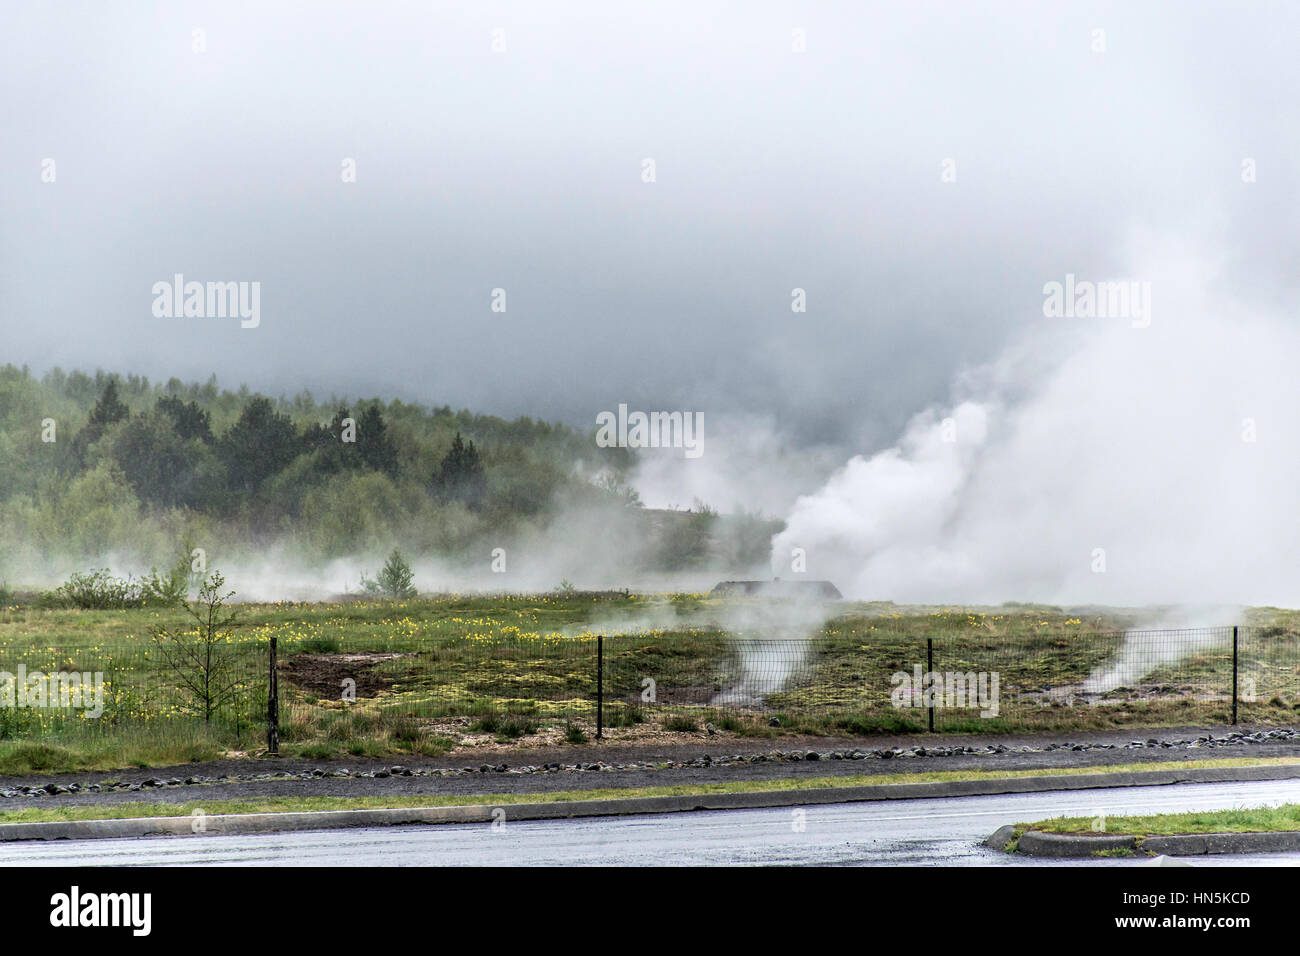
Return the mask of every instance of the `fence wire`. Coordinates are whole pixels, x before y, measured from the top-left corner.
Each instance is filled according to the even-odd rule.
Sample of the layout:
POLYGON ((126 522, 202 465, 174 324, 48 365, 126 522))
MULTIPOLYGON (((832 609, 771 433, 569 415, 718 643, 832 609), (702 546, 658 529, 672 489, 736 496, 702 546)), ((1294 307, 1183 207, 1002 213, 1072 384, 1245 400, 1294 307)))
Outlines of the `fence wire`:
POLYGON ((190 740, 205 736, 236 742, 252 739, 265 732, 268 673, 267 647, 252 643, 222 643, 200 660, 182 662, 172 650, 147 641, 124 641, 83 646, 0 648, 0 739, 91 738, 114 734, 190 740))
MULTIPOLYGON (((883 624, 865 630, 826 628, 806 639, 733 637, 720 630, 626 634, 370 641, 363 647, 281 648, 278 663, 281 739, 355 740, 380 731, 396 738, 481 733, 507 738, 525 736, 558 723, 603 730, 646 724, 687 731, 717 720, 730 729, 771 727, 845 733, 978 732, 1186 724, 1285 723, 1300 720, 1300 633, 1280 627, 1229 627, 1089 633, 991 634, 892 632, 883 624)), ((67 738, 119 733, 187 739, 203 734, 250 746, 265 736, 269 663, 265 641, 221 645, 213 700, 150 642, 0 650, 0 739, 67 738), (74 675, 80 675, 80 698, 73 700, 74 675)))

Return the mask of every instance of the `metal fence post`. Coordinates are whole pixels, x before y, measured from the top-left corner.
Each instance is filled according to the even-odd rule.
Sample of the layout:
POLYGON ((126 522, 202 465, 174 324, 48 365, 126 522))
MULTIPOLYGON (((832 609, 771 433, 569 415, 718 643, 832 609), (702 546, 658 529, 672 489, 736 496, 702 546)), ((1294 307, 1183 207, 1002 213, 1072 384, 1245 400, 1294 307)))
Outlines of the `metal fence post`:
POLYGON ((1239 658, 1238 627, 1234 625, 1232 630, 1233 662, 1232 710, 1232 724, 1236 725, 1238 721, 1238 686, 1239 658))
MULTIPOLYGON (((934 672, 933 647, 933 641, 932 637, 927 637, 927 667, 925 681, 929 682, 934 672)), ((928 729, 932 734, 935 730, 933 699, 935 695, 931 691, 930 698, 930 702, 927 709, 928 729)))
POLYGON ((268 685, 267 749, 270 754, 278 754, 279 728, 277 651, 277 637, 271 636, 270 641, 268 685))
POLYGON ((597 697, 596 720, 596 738, 600 740, 603 736, 603 635, 598 635, 597 640, 597 697))

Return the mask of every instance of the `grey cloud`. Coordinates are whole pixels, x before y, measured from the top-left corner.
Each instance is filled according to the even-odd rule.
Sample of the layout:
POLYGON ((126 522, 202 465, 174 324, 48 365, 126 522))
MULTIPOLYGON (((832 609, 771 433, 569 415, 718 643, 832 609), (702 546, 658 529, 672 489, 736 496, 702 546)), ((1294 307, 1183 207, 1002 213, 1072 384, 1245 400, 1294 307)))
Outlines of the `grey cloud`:
POLYGON ((988 361, 1041 317, 1041 284, 1068 271, 1102 277, 1128 268, 1119 246, 1134 224, 1231 248, 1223 279, 1263 306, 1295 297, 1296 199, 1296 10, 1198 3, 1136 9, 1124 4, 858 5, 691 3, 619 8, 606 4, 413 5, 82 4, 27 6, 7 12, 0 90, 6 145, 0 157, 0 317, 6 361, 218 379, 268 392, 367 393, 587 423, 617 403, 769 417, 796 440, 866 451, 892 440, 913 412, 945 397, 960 369, 988 361), (180 271, 191 278, 262 281, 263 323, 256 331, 213 320, 156 320, 149 311, 151 284, 180 271), (1244 156, 1258 160, 1259 183, 1244 188, 1238 169, 1244 156), (500 285, 510 296, 506 315, 489 312, 489 292, 500 285), (505 28, 508 52, 494 57, 488 46, 492 28, 505 28), (790 313, 791 288, 807 288, 809 312, 790 313), (789 52, 793 26, 808 30, 808 53, 789 52), (342 158, 358 160, 358 183, 340 183, 342 158), (57 184, 39 181, 42 158, 57 160, 57 184), (657 160, 658 182, 640 182, 641 158, 657 160), (940 162, 956 159, 957 183, 940 183, 940 162), (1090 52, 1091 29, 1106 30, 1107 52, 1090 52), (208 52, 191 52, 191 29, 205 29, 208 52))

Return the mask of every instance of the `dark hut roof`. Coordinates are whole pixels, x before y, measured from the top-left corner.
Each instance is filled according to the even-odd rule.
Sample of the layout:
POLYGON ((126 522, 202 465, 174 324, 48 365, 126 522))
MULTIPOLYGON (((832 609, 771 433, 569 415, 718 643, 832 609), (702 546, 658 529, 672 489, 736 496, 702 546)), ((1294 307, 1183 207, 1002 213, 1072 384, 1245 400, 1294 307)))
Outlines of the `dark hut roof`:
POLYGON ((824 580, 797 581, 774 579, 773 580, 729 581, 720 582, 710 592, 711 596, 749 595, 771 597, 799 597, 835 600, 842 599, 842 594, 831 582, 824 580))

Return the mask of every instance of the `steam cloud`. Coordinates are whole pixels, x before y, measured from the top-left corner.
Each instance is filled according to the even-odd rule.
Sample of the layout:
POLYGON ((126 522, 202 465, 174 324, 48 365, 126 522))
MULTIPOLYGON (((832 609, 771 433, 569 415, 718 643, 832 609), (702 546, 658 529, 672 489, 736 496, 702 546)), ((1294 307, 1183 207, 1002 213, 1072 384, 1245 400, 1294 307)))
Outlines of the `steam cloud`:
POLYGON ((719 625, 736 641, 740 674, 734 684, 725 688, 711 702, 712 706, 763 706, 767 695, 787 688, 805 665, 811 645, 832 610, 822 602, 813 600, 783 599, 765 600, 759 599, 732 603, 725 606, 719 625))
POLYGON ((1231 646, 1231 632, 1228 626, 1237 619, 1241 609, 1230 607, 1198 607, 1168 611, 1153 622, 1149 628, 1126 631, 1119 653, 1110 661, 1094 670, 1080 688, 1084 694, 1103 694, 1120 687, 1130 687, 1161 666, 1172 664, 1190 655, 1211 650, 1225 650, 1231 646), (1167 629, 1175 629, 1177 633, 1169 634, 1167 629))
POLYGON ((1294 564, 1300 485, 1295 479, 1296 409, 1300 407, 1300 381, 1292 367, 1300 342, 1296 328, 1215 295, 1212 269, 1193 256, 1160 254, 1162 260, 1134 275, 1153 282, 1154 320, 1144 330, 1123 319, 1046 319, 1036 314, 1031 330, 996 363, 960 376, 950 408, 917 414, 894 447, 848 461, 819 491, 798 499, 772 549, 778 575, 789 568, 793 548, 806 550, 808 577, 831 578, 850 598, 929 602, 987 603, 1007 600, 1120 604, 1208 602, 1290 605, 1300 597, 1294 564))
POLYGON ((738 675, 711 700, 711 706, 764 706, 766 696, 788 688, 806 664, 812 643, 835 610, 825 602, 810 598, 770 598, 755 597, 729 600, 713 606, 682 612, 667 604, 658 604, 632 612, 622 611, 597 612, 582 629, 627 634, 686 627, 713 628, 726 632, 735 643, 738 675))

